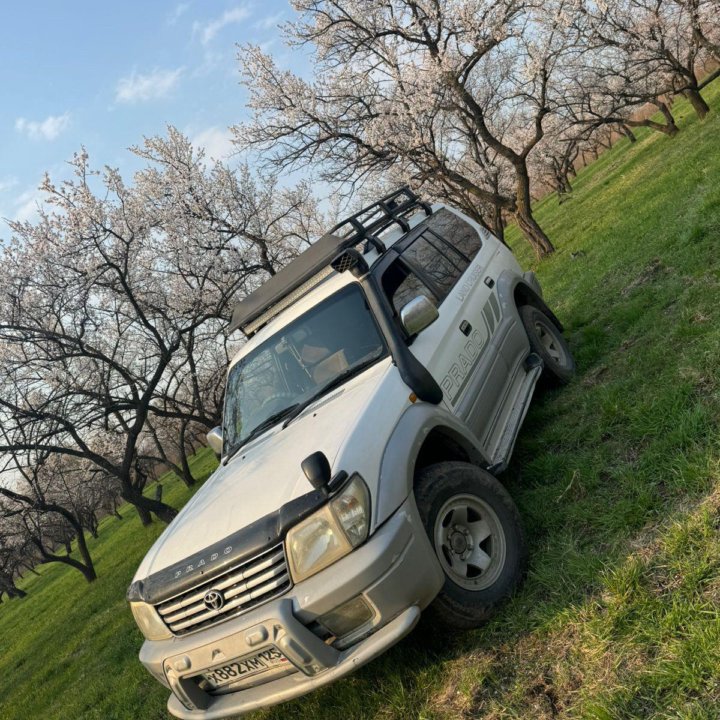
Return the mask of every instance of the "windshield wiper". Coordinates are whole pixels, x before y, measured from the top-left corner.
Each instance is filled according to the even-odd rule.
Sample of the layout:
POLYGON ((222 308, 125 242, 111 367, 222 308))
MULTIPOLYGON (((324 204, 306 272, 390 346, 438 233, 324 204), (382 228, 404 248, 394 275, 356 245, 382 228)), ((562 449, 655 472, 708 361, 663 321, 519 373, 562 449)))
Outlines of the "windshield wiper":
POLYGON ((246 444, 267 430, 296 409, 299 404, 293 404, 271 415, 254 428, 225 458, 224 465, 246 444))
POLYGON ((358 373, 378 361, 379 357, 372 357, 343 371, 305 400, 295 405, 287 416, 283 425, 284 429, 309 406, 331 390, 339 386, 358 373))

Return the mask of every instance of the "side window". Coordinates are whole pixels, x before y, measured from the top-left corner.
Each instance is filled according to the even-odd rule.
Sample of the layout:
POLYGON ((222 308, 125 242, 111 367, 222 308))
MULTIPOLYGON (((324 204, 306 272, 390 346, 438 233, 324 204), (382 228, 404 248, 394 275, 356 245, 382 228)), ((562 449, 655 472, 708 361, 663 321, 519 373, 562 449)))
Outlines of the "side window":
POLYGON ((482 246, 482 242, 478 233, 472 226, 444 207, 426 220, 427 226, 454 247, 470 261, 474 259, 482 246))
POLYGON ((425 220, 421 234, 403 251, 399 259, 386 270, 382 279, 383 289, 397 315, 405 304, 419 295, 423 294, 440 304, 456 284, 482 246, 481 238, 473 227, 444 207, 425 220))
POLYGON ((400 311, 404 305, 422 293, 432 300, 437 300, 435 293, 414 273, 401 261, 397 261, 384 273, 382 282, 383 288, 393 307, 395 313, 399 315, 400 311))
POLYGON ((411 268, 427 279, 434 287, 439 301, 443 300, 451 290, 469 264, 468 260, 446 243, 432 231, 426 230, 401 254, 403 258, 411 268))

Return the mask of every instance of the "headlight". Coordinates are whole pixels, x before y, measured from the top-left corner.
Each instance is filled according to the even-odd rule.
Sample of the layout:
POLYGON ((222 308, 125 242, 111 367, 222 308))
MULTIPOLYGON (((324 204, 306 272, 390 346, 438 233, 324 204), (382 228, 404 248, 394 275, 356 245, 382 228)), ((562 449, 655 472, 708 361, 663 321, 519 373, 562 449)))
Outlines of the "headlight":
POLYGON ((160 640, 172 638, 172 634, 162 620, 153 606, 142 602, 131 602, 130 607, 137 625, 147 640, 160 640))
POLYGON ((365 484, 359 475, 355 475, 342 491, 326 505, 288 532, 286 540, 286 548, 293 580, 299 582, 315 574, 347 554, 366 539, 369 528, 369 493, 365 484))

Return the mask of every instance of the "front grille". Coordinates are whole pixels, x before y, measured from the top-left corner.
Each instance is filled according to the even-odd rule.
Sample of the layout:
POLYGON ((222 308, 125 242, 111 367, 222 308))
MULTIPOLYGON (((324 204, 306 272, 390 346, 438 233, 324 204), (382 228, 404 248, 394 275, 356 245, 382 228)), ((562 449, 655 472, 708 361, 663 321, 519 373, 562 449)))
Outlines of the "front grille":
POLYGON ((220 622, 228 618, 245 612, 287 591, 292 586, 282 543, 268 550, 223 574, 201 584, 156 606, 158 612, 169 629, 176 635, 182 635, 220 622), (223 606, 216 610, 208 608, 203 600, 210 590, 220 591, 225 600, 223 606))

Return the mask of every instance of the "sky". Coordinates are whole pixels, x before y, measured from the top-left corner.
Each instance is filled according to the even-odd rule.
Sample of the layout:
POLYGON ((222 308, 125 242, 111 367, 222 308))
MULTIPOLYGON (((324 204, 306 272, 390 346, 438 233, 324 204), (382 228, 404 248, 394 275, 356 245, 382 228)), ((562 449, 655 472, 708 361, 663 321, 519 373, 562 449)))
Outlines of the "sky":
MULTIPOLYGON (((142 137, 162 134, 167 124, 175 125, 211 156, 221 159, 233 152, 227 127, 246 117, 244 88, 240 87, 236 45, 251 41, 272 52, 280 64, 302 65, 304 59, 283 46, 277 25, 293 16, 286 0, 190 0, 183 2, 126 0, 116 3, 81 0, 37 0, 25 3, 4 2, 0 36, 0 219, 33 220, 41 194, 36 190, 46 170, 55 181, 69 176, 67 161, 84 145, 95 168, 109 165, 120 169, 127 181, 138 165, 126 148, 142 142, 142 137)), ((0 222, 0 239, 9 235, 8 225, 0 222)))

